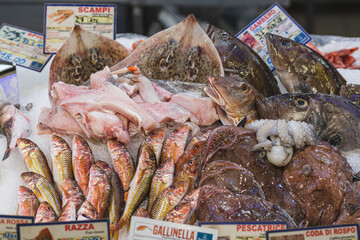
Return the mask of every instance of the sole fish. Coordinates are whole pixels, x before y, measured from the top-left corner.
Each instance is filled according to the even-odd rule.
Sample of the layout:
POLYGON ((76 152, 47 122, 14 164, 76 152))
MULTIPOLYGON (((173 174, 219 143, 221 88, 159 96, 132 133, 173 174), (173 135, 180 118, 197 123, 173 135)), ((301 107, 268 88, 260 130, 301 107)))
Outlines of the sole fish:
POLYGON ((55 212, 57 217, 58 216, 59 216, 61 209, 61 201, 59 197, 55 187, 48 179, 44 177, 39 174, 32 172, 25 172, 21 174, 22 181, 23 180, 34 193, 41 203, 45 201, 49 203, 55 212))
POLYGON ((6 136, 7 140, 7 146, 2 161, 8 158, 10 154, 15 148, 17 144, 17 140, 20 138, 25 138, 29 136, 31 131, 30 122, 28 117, 22 113, 13 105, 6 103, 0 103, 0 128, 2 133, 6 136))
POLYGON ((43 152, 42 151, 35 143, 28 139, 24 138, 19 138, 17 142, 18 148, 21 154, 24 161, 26 167, 28 171, 37 173, 48 179, 51 182, 53 182, 53 176, 48 165, 48 162, 43 152))
POLYGON ((89 172, 91 167, 95 162, 94 157, 91 150, 89 145, 88 144, 85 139, 77 135, 75 135, 73 139, 73 144, 72 142, 73 149, 72 160, 74 176, 83 193, 87 195, 87 191, 89 180, 89 172))
POLYGON ((74 179, 73 169, 72 164, 72 153, 71 149, 64 139, 59 136, 54 134, 52 137, 50 145, 51 167, 53 175, 55 185, 59 191, 63 196, 63 193, 61 187, 63 183, 66 178, 74 179))

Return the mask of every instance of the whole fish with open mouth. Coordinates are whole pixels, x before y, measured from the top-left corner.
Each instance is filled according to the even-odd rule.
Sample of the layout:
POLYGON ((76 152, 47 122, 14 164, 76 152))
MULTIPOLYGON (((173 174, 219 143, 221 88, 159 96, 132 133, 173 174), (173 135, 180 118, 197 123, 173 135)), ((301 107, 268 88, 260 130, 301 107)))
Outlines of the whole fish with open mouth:
POLYGON ((111 71, 115 74, 117 70, 134 65, 137 65, 140 69, 142 74, 151 79, 181 80, 185 82, 190 82, 205 83, 208 75, 223 76, 224 72, 219 55, 211 41, 207 35, 198 24, 193 13, 181 22, 150 37, 139 46, 126 58, 111 68, 111 71))
POLYGON ((10 154, 15 148, 17 144, 17 140, 20 138, 24 138, 30 136, 30 121, 28 117, 22 113, 13 105, 0 99, 0 133, 5 135, 7 140, 7 147, 2 160, 4 160, 8 158, 10 154))
POLYGON ((263 95, 267 97, 279 94, 281 93, 277 83, 277 81, 271 71, 266 64, 254 50, 242 41, 223 30, 215 27, 209 24, 207 28, 207 34, 213 42, 220 56, 224 70, 226 76, 232 76, 237 75, 244 79, 263 95))
POLYGON ((305 45, 297 42, 290 39, 268 33, 266 36, 266 40, 269 54, 280 80, 286 88, 288 92, 292 93, 296 92, 305 93, 321 93, 339 95, 341 88, 346 85, 346 81, 331 63, 318 53, 305 45))
POLYGON ((289 93, 266 98, 257 103, 257 107, 260 117, 260 118, 271 119, 280 119, 302 121, 312 124, 319 139, 320 140, 326 141, 344 151, 350 151, 359 148, 360 144, 360 130, 359 126, 360 122, 360 107, 354 104, 350 101, 339 96, 333 95, 321 94, 289 93))
POLYGON ((209 82, 208 86, 204 88, 204 90, 210 98, 218 104, 222 110, 224 110, 226 114, 225 119, 220 115, 220 120, 226 125, 231 125, 237 126, 246 116, 246 123, 250 122, 258 118, 256 108, 256 102, 262 98, 262 94, 261 94, 250 84, 242 78, 236 76, 232 77, 208 77, 209 82))

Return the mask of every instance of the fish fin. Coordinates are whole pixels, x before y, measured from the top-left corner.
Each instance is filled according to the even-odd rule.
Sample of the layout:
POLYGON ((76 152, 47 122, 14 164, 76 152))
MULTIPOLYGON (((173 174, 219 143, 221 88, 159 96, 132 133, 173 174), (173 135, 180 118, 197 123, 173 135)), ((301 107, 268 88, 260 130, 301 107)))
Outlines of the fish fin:
POLYGON ((237 126, 240 127, 244 127, 245 126, 247 121, 247 117, 244 117, 238 124, 237 126))

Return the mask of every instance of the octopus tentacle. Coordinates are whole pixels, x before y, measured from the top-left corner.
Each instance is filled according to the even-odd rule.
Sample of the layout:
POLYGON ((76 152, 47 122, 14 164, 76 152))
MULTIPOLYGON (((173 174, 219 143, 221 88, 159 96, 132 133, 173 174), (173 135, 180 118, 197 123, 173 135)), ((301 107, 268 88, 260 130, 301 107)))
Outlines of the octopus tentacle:
POLYGON ((302 128, 301 122, 295 121, 289 121, 288 123, 289 131, 289 135, 290 133, 294 140, 295 149, 299 149, 305 146, 305 135, 307 135, 308 134, 306 130, 302 128))
POLYGON ((264 125, 265 122, 266 124, 267 120, 268 119, 259 119, 261 120, 256 120, 246 125, 246 129, 253 130, 251 131, 256 131, 264 125))
POLYGON ((264 141, 266 142, 262 142, 255 145, 254 146, 252 150, 255 151, 260 150, 258 149, 264 148, 267 152, 272 146, 272 141, 268 140, 264 141))
POLYGON ((258 130, 256 134, 257 140, 259 143, 264 142, 268 140, 267 138, 271 135, 274 135, 278 133, 277 128, 277 122, 274 120, 268 120, 268 122, 264 123, 264 125, 259 129, 258 130))
POLYGON ((287 122, 283 119, 279 119, 278 122, 278 135, 280 138, 283 144, 283 145, 287 145, 290 146, 294 145, 294 141, 291 135, 289 135, 288 127, 287 122))

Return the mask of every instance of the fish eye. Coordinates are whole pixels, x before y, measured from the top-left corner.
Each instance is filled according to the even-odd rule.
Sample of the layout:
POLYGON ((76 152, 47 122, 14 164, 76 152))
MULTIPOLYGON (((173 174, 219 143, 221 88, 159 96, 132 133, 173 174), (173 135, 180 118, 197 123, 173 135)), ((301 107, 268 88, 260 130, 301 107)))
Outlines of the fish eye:
POLYGON ((305 108, 308 107, 308 101, 304 99, 299 97, 300 98, 296 98, 295 101, 296 105, 301 108, 305 108))
POLYGON ((249 88, 245 85, 244 84, 241 88, 242 91, 247 91, 248 89, 249 88))
POLYGON ((229 34, 226 32, 222 32, 221 35, 222 39, 225 40, 229 39, 229 34))
POLYGON ((180 131, 178 129, 174 129, 173 132, 174 133, 178 133, 180 131))
POLYGON ((281 42, 282 46, 289 47, 290 46, 290 42, 285 40, 282 40, 281 42))
POLYGON ((195 163, 193 161, 189 161, 189 165, 191 166, 195 163))

